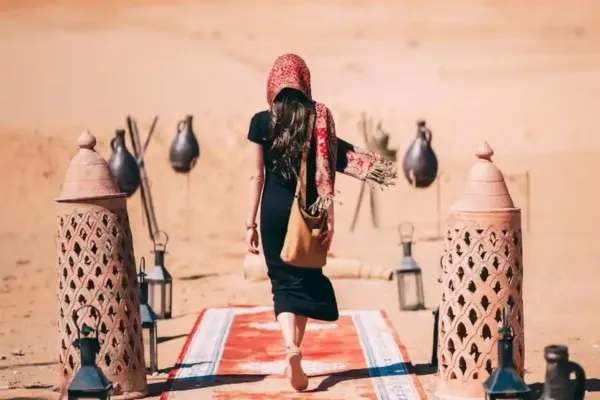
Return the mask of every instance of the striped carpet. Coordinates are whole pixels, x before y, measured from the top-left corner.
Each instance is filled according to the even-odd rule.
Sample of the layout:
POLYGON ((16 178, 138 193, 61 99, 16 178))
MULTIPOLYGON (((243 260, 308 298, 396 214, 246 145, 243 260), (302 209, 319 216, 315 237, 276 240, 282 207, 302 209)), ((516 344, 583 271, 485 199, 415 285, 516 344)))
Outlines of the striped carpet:
POLYGON ((281 337, 271 307, 238 306, 233 308, 210 308, 201 312, 182 350, 177 364, 170 374, 166 389, 160 400, 237 399, 241 400, 284 399, 323 399, 332 400, 375 399, 387 400, 406 399, 426 399, 427 397, 416 376, 410 373, 410 362, 407 352, 383 312, 376 310, 342 310, 339 321, 332 322, 309 321, 303 345, 303 366, 310 378, 309 388, 303 393, 296 393, 282 374, 285 366, 281 337))

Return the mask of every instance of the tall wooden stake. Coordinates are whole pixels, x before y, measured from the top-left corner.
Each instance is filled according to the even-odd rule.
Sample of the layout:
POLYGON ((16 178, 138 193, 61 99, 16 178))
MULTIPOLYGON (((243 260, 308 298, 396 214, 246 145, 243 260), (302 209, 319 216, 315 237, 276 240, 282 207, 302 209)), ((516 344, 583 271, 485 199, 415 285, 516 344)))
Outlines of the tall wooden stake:
MULTIPOLYGON (((362 201, 368 186, 370 203, 370 213, 373 227, 377 229, 379 228, 379 224, 378 205, 376 188, 367 184, 369 183, 362 181, 360 190, 356 207, 354 213, 353 219, 350 228, 350 232, 353 232, 356 226, 357 221, 362 201)), ((359 124, 359 128, 362 133, 364 142, 368 150, 379 153, 378 149, 374 148, 371 140, 372 134, 372 120, 370 117, 367 122, 366 114, 363 112, 361 115, 361 121, 359 124)), ((382 125, 380 122, 378 126, 382 125)))

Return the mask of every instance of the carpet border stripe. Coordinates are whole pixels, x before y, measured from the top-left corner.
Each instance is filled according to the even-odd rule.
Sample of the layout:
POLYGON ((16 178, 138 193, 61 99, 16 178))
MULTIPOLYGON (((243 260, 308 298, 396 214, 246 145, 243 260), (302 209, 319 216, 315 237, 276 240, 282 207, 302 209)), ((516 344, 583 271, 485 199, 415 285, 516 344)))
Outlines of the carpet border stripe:
POLYGON ((184 361, 189 348, 195 336, 203 318, 208 308, 203 308, 200 312, 194 324, 192 329, 188 335, 186 339, 185 343, 178 357, 177 361, 175 365, 171 370, 166 381, 166 386, 161 395, 160 400, 168 400, 169 394, 170 394, 175 382, 175 378, 180 368, 180 366, 184 361))

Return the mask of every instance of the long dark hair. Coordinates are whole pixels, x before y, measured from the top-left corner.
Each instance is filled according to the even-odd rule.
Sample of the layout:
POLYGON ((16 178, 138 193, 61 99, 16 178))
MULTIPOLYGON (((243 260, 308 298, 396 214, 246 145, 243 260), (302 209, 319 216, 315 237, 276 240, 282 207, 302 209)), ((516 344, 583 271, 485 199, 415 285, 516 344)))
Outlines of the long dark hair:
POLYGON ((272 104, 270 112, 270 120, 269 129, 272 145, 270 150, 273 156, 274 170, 280 173, 288 179, 296 175, 302 150, 305 143, 312 132, 307 132, 311 112, 314 108, 313 102, 308 99, 301 91, 293 89, 285 88, 277 95, 272 104))

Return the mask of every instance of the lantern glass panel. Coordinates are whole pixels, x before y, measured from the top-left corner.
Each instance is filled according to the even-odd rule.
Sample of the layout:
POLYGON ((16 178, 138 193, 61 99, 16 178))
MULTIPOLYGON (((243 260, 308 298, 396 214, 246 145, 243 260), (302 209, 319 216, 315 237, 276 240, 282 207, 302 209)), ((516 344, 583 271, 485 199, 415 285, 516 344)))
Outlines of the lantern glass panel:
POLYGON ((418 310, 424 308, 424 301, 422 279, 421 270, 415 271, 402 271, 397 273, 397 279, 399 300, 400 310, 418 310))
POLYGON ((158 368, 157 367, 157 328, 156 323, 142 328, 143 337, 145 366, 149 369, 151 373, 156 372, 158 368))
POLYGON ((172 315, 172 282, 170 279, 163 281, 152 281, 148 280, 149 288, 148 287, 149 295, 148 303, 152 308, 160 319, 169 319, 172 315))
POLYGON ((157 315, 159 318, 163 318, 162 302, 161 297, 162 286, 161 281, 152 281, 148 280, 148 303, 157 315))
POLYGON ((165 282, 165 294, 164 317, 168 319, 172 317, 172 281, 170 280, 165 282))

